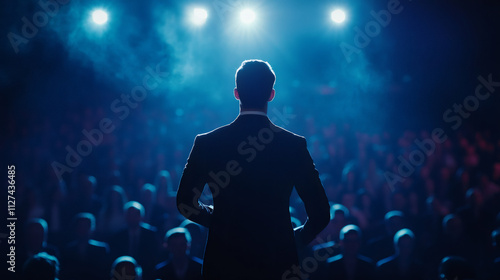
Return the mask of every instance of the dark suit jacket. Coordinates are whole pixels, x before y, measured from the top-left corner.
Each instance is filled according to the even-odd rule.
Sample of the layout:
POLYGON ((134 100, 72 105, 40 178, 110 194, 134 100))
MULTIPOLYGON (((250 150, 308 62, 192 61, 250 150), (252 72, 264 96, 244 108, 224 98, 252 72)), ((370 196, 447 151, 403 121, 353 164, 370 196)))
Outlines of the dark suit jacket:
MULTIPOLYGON (((179 210, 186 218, 209 228, 209 232, 203 267, 204 279, 282 279, 282 275, 298 262, 295 239, 302 245, 308 244, 327 224, 330 218, 328 201, 319 177, 307 148, 305 139, 274 125, 265 115, 240 115, 234 122, 208 133, 197 136, 183 173, 177 195, 177 205, 179 210), (289 199, 294 186, 304 203, 309 219, 300 229, 293 231, 289 210, 289 199), (211 190, 214 203, 213 208, 198 202, 202 190, 207 182, 211 190)), ((289 272, 287 278, 294 274, 289 272)))
POLYGON ((109 241, 111 249, 111 254, 113 260, 120 256, 132 256, 143 269, 144 278, 147 279, 153 275, 154 271, 154 265, 157 261, 160 242, 157 235, 156 228, 144 223, 140 226, 140 235, 139 239, 138 250, 135 254, 131 254, 130 248, 129 231, 127 228, 120 231, 113 236, 109 241))
MULTIPOLYGON (((374 262, 370 259, 363 256, 358 256, 357 259, 354 278, 352 279, 359 280, 366 280, 375 279, 375 266, 374 262)), ((347 273, 345 264, 345 260, 342 254, 338 255, 328 259, 329 275, 327 279, 345 280, 349 280, 347 273)))
POLYGON ((107 243, 101 242, 94 240, 88 240, 83 256, 78 253, 79 247, 77 241, 69 243, 62 253, 61 264, 61 279, 109 279, 109 272, 111 265, 111 260, 109 254, 109 247, 107 243))
POLYGON ((175 272, 174 266, 170 260, 168 260, 159 264, 155 267, 156 273, 155 279, 168 280, 202 280, 201 270, 202 268, 202 261, 197 258, 190 258, 187 269, 186 274, 183 278, 178 278, 175 272))
POLYGON ((377 266, 376 270, 377 278, 381 280, 400 280, 398 279, 419 280, 424 279, 423 274, 423 268, 421 264, 416 261, 412 262, 408 270, 405 272, 400 271, 398 263, 399 259, 396 255, 391 256, 377 262, 377 266))

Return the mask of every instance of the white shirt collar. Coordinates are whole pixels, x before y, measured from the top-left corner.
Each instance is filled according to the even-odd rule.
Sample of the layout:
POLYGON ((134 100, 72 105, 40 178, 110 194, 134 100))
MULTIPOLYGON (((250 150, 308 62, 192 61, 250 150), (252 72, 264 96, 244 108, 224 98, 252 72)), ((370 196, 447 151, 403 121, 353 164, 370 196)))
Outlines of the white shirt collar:
POLYGON ((265 112, 259 111, 244 111, 239 113, 240 117, 242 115, 259 115, 266 116, 267 118, 267 114, 265 112))

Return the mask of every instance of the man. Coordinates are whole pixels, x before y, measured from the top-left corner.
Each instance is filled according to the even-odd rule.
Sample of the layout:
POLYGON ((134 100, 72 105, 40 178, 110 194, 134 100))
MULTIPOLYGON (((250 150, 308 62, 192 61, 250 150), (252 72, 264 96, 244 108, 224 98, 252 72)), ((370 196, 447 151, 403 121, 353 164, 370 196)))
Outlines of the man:
POLYGON ((111 280, 142 280, 142 268, 133 257, 129 256, 120 256, 113 262, 110 277, 111 275, 111 280))
POLYGON ((209 133, 197 135, 181 179, 177 195, 177 206, 181 214, 193 221, 209 228, 208 239, 203 264, 203 279, 283 279, 301 273, 296 250, 296 243, 305 247, 328 224, 330 216, 328 200, 310 155, 304 138, 274 125, 267 116, 268 102, 274 98, 275 94, 274 86, 275 74, 268 63, 260 60, 246 60, 236 72, 235 98, 240 101, 240 113, 236 120, 209 133), (293 229, 289 211, 289 199, 294 186, 303 201, 309 218, 303 226, 293 229), (198 201, 206 182, 212 193, 214 205, 206 205, 198 201))
POLYGON ((178 227, 170 230, 166 233, 163 246, 169 251, 169 258, 156 266, 156 275, 155 279, 168 280, 202 280, 201 270, 202 266, 202 261, 195 257, 190 256, 191 234, 186 228, 178 227))
POLYGON ((375 267, 372 260, 359 254, 359 250, 362 242, 361 237, 361 231, 359 227, 351 224, 351 225, 344 226, 340 232, 340 243, 343 253, 328 259, 329 273, 328 279, 349 280, 365 280, 374 279, 375 267))
POLYGON ((48 226, 47 222, 43 219, 39 218, 33 218, 28 220, 25 226, 25 235, 24 240, 25 242, 20 244, 19 255, 16 256, 18 262, 22 264, 30 258, 38 253, 44 252, 57 258, 59 257, 59 253, 56 247, 52 245, 47 242, 48 238, 48 226))
POLYGON ((95 230, 96 221, 94 215, 90 213, 78 213, 74 219, 74 223, 75 229, 73 241, 68 244, 62 252, 61 265, 61 273, 63 280, 64 278, 76 280, 81 279, 108 279, 106 276, 111 261, 109 257, 109 247, 107 243, 98 241, 91 238, 95 230))
POLYGON ((384 217, 385 232, 382 236, 374 238, 368 242, 366 250, 366 255, 372 259, 378 261, 388 257, 394 255, 395 251, 394 242, 394 236, 399 230, 403 229, 406 222, 405 217, 403 212, 395 210, 386 213, 384 217))
POLYGON ((54 280, 58 279, 59 269, 59 262, 57 258, 44 252, 42 252, 34 255, 29 258, 26 262, 23 267, 23 280, 54 280))
POLYGON ((377 262, 377 269, 378 279, 390 280, 395 279, 400 279, 417 280, 424 279, 422 270, 423 268, 421 264, 416 260, 414 252, 415 242, 415 237, 413 233, 410 229, 405 228, 398 231, 394 236, 394 242, 395 254, 377 262))
POLYGON ((156 229, 148 224, 143 222, 144 214, 144 207, 138 202, 134 201, 130 201, 125 204, 124 208, 127 225, 127 228, 115 234, 109 242, 111 249, 111 254, 113 258, 121 256, 132 256, 142 268, 143 272, 144 278, 148 279, 152 277, 154 273, 154 265, 157 260, 157 253, 160 242, 159 242, 156 229))

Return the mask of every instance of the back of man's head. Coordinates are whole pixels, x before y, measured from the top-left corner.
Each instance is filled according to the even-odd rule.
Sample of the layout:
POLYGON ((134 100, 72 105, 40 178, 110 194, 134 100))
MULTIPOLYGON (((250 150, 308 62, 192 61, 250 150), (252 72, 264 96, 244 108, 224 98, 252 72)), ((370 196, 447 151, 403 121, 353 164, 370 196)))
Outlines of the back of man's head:
POLYGON ((135 280, 142 279, 142 268, 133 257, 129 256, 120 256, 113 262, 111 272, 111 280, 122 280, 120 279, 135 280))
POLYGON ((59 263, 57 258, 44 252, 35 255, 29 258, 24 265, 23 270, 23 280, 52 280, 57 279, 59 271, 59 263))
POLYGON ((474 270, 467 262, 464 258, 456 256, 447 256, 441 260, 439 268, 439 275, 442 280, 448 279, 459 280, 471 279, 475 279, 475 274, 474 270))
POLYGON ((276 78, 275 74, 268 62, 253 59, 255 60, 244 60, 236 72, 235 81, 240 101, 243 108, 249 108, 256 109, 263 108, 270 99, 273 88, 276 78))

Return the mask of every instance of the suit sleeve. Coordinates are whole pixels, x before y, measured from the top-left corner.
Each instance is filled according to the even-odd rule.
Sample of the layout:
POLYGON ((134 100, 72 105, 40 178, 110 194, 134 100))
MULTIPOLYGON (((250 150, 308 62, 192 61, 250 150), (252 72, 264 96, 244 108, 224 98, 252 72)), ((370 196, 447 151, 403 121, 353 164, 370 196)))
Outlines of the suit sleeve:
POLYGON ((295 187, 305 206, 308 217, 304 225, 295 229, 295 235, 301 245, 307 245, 326 227, 330 220, 330 209, 327 197, 316 169, 307 147, 306 140, 302 137, 298 151, 298 162, 295 174, 295 187))
POLYGON ((190 220, 206 227, 209 227, 213 208, 212 206, 206 205, 198 201, 198 200, 202 193, 207 180, 208 173, 205 169, 205 158, 203 155, 203 150, 200 143, 198 135, 195 139, 193 146, 186 164, 182 175, 177 193, 176 203, 179 211, 183 216, 190 220))

